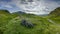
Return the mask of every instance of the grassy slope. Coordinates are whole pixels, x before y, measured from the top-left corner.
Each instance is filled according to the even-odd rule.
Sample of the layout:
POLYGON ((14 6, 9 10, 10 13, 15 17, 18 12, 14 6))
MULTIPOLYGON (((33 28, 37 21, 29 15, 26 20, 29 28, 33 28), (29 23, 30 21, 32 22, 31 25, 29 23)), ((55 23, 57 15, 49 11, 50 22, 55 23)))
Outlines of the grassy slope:
POLYGON ((60 7, 57 8, 50 13, 50 15, 52 15, 57 17, 60 13, 60 7))
POLYGON ((7 13, 7 12, 3 13, 4 11, 3 12, 0 12, 0 24, 2 24, 0 25, 0 34, 57 34, 57 33, 60 34, 60 26, 58 25, 53 24, 50 22, 46 18, 43 18, 39 16, 36 16, 36 15, 30 15, 30 14, 21 14, 18 16, 18 14, 9 14, 9 13, 7 13), (37 25, 34 26, 35 27, 30 29, 30 28, 26 28, 26 27, 20 25, 22 19, 26 19, 26 20, 31 22, 37 25), (2 13, 2 14, 1 13, 2 13), (3 15, 2 15, 3 14, 3 15))
MULTIPOLYGON (((10 21, 13 17, 13 15, 8 12, 10 11, 4 10, 0 10, 0 34, 1 34, 1 30, 2 32, 5 31, 6 27, 7 23, 8 25, 9 19, 10 21)), ((15 17, 15 16, 14 15, 14 17, 15 17)))
POLYGON ((56 8, 55 10, 52 10, 54 11, 50 13, 50 17, 49 18, 51 19, 55 22, 59 24, 60 24, 60 7, 56 8))

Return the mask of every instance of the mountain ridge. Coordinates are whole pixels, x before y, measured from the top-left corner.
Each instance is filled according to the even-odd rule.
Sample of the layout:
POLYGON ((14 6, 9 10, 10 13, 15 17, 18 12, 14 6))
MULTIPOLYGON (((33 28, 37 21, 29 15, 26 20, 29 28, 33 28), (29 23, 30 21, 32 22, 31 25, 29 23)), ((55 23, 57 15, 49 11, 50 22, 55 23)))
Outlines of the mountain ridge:
POLYGON ((48 14, 54 16, 57 16, 55 17, 60 16, 60 7, 59 7, 54 10, 50 12, 52 13, 48 14))

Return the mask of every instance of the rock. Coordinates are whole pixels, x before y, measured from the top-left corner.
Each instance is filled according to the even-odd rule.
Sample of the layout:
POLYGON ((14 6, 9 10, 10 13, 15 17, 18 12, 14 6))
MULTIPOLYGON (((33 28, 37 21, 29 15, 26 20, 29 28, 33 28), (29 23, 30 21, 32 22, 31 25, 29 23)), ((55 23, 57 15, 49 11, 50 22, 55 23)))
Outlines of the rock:
POLYGON ((22 25, 29 28, 33 28, 34 26, 34 24, 30 23, 29 24, 26 20, 22 20, 21 22, 21 26, 22 25))

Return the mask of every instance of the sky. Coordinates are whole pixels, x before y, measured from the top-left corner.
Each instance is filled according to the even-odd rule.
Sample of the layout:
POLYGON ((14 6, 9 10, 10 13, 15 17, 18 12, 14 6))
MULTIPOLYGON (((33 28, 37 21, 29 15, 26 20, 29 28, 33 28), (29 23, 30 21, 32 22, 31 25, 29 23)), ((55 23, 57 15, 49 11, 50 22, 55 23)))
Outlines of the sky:
POLYGON ((13 12, 22 11, 28 13, 41 15, 42 14, 48 14, 52 11, 58 7, 60 7, 60 0, 0 0, 0 9, 4 9, 9 10, 12 14, 13 12))

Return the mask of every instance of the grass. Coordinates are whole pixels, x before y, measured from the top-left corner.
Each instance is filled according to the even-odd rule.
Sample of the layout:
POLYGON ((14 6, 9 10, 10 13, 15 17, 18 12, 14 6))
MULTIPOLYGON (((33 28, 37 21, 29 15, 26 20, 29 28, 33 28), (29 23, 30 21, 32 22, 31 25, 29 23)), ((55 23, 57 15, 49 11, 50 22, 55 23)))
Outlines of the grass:
POLYGON ((50 23, 47 19, 49 18, 43 18, 39 16, 27 14, 20 14, 20 15, 15 13, 13 14, 6 13, 0 12, 0 34, 60 34, 60 25, 50 23), (25 19, 30 22, 36 24, 34 27, 35 28, 29 28, 25 27, 20 24, 22 19, 25 19))

